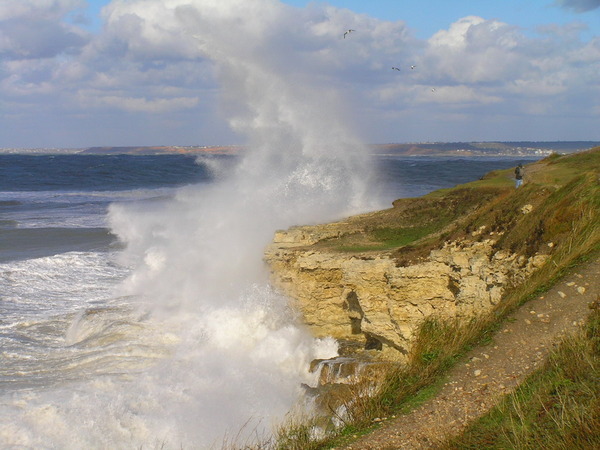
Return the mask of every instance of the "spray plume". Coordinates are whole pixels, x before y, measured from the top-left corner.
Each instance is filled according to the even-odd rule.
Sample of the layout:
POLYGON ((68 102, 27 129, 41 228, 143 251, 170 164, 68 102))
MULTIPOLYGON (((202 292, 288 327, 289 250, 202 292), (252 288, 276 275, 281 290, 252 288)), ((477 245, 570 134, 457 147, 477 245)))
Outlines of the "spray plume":
POLYGON ((74 416, 81 414, 97 418, 74 445, 147 445, 152 437, 178 448, 205 448, 241 431, 242 440, 268 435, 273 424, 284 417, 301 396, 301 383, 312 383, 308 370, 311 359, 335 356, 337 349, 335 341, 313 339, 281 296, 270 288, 261 256, 276 229, 330 219, 364 209, 367 162, 362 146, 344 124, 344 109, 334 90, 318 77, 324 60, 320 55, 327 37, 307 33, 306 23, 298 11, 275 0, 140 0, 114 2, 106 10, 107 28, 135 24, 135 35, 130 36, 129 51, 163 51, 171 41, 179 42, 178 51, 190 56, 212 59, 223 94, 223 108, 233 129, 246 140, 245 150, 234 170, 208 187, 192 186, 180 189, 172 199, 137 205, 112 205, 109 218, 112 229, 127 246, 122 258, 135 268, 122 287, 123 293, 143 298, 156 331, 155 340, 172 348, 170 356, 141 374, 125 389, 116 385, 97 387, 92 400, 82 394, 72 400, 74 416))

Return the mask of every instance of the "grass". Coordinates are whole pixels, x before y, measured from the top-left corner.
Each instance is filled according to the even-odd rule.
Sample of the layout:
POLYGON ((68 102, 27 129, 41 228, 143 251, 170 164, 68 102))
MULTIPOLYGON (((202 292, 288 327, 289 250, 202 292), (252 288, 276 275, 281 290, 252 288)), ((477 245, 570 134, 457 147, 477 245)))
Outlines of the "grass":
MULTIPOLYGON (((593 151, 569 156, 553 156, 531 167, 524 188, 513 189, 510 171, 496 171, 473 183, 436 192, 419 199, 405 199, 395 202, 393 209, 366 216, 361 223, 354 223, 354 233, 321 243, 321 247, 346 251, 392 251, 399 264, 406 264, 448 240, 474 236, 473 232, 480 230, 479 239, 494 238, 497 248, 529 256, 541 253, 549 254, 549 261, 526 281, 514 280, 496 310, 489 315, 466 322, 441 322, 432 316, 421 325, 407 365, 401 366, 388 365, 381 375, 383 381, 374 386, 368 382, 352 386, 346 398, 334 414, 337 419, 319 436, 315 436, 316 422, 312 419, 281 429, 277 441, 280 449, 321 449, 339 446, 376 427, 381 419, 404 413, 434 395, 447 370, 472 346, 487 342, 509 312, 550 287, 578 264, 600 255, 600 187, 599 183, 600 151, 599 147, 593 151), (532 211, 524 214, 522 206, 532 204, 532 211)), ((448 448, 600 448, 600 314, 596 308, 585 333, 561 345, 545 367, 495 410, 479 421, 465 434, 455 441, 447 443, 448 448)))
POLYGON ((455 221, 471 212, 506 190, 487 187, 482 187, 477 189, 467 188, 458 188, 448 191, 443 197, 434 195, 417 198, 410 198, 395 200, 393 208, 352 218, 347 222, 346 231, 339 237, 325 239, 316 244, 316 248, 322 250, 349 252, 387 251, 414 244, 431 235, 439 232, 455 221))
POLYGON ((389 364, 382 369, 381 380, 375 385, 366 379, 351 387, 340 409, 345 412, 343 418, 337 412, 337 421, 341 426, 331 426, 325 430, 322 437, 315 439, 313 431, 316 423, 314 419, 301 424, 296 423, 280 429, 277 448, 305 450, 334 448, 349 442, 362 435, 366 434, 389 418, 401 414, 405 414, 435 395, 441 387, 445 373, 469 347, 482 338, 489 324, 475 320, 465 324, 458 321, 442 322, 432 318, 423 323, 418 333, 417 343, 410 356, 410 363, 402 366, 389 364))
POLYGON ((349 252, 359 252, 387 250, 408 245, 430 234, 440 227, 439 223, 434 223, 423 226, 407 227, 388 227, 376 228, 370 232, 370 238, 373 242, 372 244, 344 245, 335 246, 336 251, 349 252))
POLYGON ((585 210, 598 210, 598 189, 590 189, 598 184, 600 161, 600 150, 567 156, 553 155, 538 163, 527 167, 526 183, 523 188, 515 191, 512 176, 512 169, 493 171, 478 180, 451 188, 438 190, 420 198, 400 199, 394 202, 394 208, 363 216, 353 222, 347 233, 337 238, 326 240, 318 244, 320 248, 349 253, 376 252, 386 251, 394 252, 399 265, 408 265, 427 255, 432 248, 439 247, 447 240, 464 237, 485 226, 486 232, 481 234, 480 239, 493 238, 498 240, 497 249, 504 249, 529 256, 537 252, 549 252, 542 246, 553 240, 561 240, 561 234, 569 233, 571 225, 579 220, 578 214, 585 210), (534 214, 523 215, 520 208, 529 203, 534 209, 534 214))
POLYGON ((533 374, 512 394, 508 396, 494 409, 471 425, 462 435, 447 442, 442 448, 453 449, 473 449, 478 448, 501 449, 509 448, 522 449, 585 449, 600 448, 600 304, 597 302, 584 330, 580 333, 563 341, 553 352, 545 366, 533 374))

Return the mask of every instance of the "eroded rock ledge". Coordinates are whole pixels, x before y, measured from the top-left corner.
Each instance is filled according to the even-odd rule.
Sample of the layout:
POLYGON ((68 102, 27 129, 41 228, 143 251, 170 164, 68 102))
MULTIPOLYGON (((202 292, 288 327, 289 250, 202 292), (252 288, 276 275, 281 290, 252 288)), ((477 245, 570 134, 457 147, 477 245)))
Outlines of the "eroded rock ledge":
POLYGON ((266 250, 265 258, 271 269, 273 284, 296 301, 306 323, 317 337, 332 336, 341 341, 358 346, 382 359, 404 361, 411 348, 418 327, 426 317, 469 319, 489 312, 500 300, 507 286, 524 281, 547 260, 547 255, 535 255, 529 258, 494 248, 495 239, 465 239, 448 242, 440 249, 432 250, 424 261, 400 268, 391 256, 383 252, 354 254, 318 249, 311 245, 324 238, 337 235, 343 223, 318 226, 295 227, 289 230, 277 232, 273 242, 266 250))

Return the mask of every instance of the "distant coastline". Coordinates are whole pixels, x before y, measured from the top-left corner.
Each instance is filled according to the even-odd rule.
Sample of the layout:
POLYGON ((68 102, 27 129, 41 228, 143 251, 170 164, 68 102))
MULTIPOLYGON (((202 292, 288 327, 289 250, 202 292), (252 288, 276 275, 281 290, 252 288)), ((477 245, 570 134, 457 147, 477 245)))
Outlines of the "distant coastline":
POLYGON ((177 154, 221 154, 238 154, 243 148, 239 146, 138 146, 121 147, 91 147, 86 149, 81 152, 83 154, 121 154, 144 155, 177 154))
MULTIPOLYGON (((439 156, 456 157, 499 156, 516 157, 544 157, 553 153, 568 154, 586 150, 600 145, 600 141, 491 141, 487 142, 431 142, 370 144, 371 154, 383 156, 439 156)), ((0 154, 56 154, 133 155, 160 155, 171 154, 194 155, 206 154, 221 155, 235 155, 243 152, 244 146, 104 146, 100 147, 76 148, 0 148, 0 154)))
POLYGON ((451 142, 405 143, 401 144, 395 143, 371 145, 374 154, 380 155, 401 156, 486 156, 533 157, 537 156, 544 157, 553 153, 574 153, 598 146, 600 142, 594 141, 517 141, 509 142, 500 141, 496 142, 451 142))

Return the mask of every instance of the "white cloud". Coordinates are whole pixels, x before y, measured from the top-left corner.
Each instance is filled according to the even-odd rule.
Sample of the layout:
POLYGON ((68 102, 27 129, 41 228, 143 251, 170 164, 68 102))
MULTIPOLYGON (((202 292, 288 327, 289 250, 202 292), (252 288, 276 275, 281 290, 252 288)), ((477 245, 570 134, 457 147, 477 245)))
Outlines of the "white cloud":
POLYGON ((565 84, 565 77, 557 76, 552 77, 548 76, 537 80, 531 79, 519 79, 506 86, 506 91, 523 96, 531 98, 535 98, 552 96, 564 93, 568 90, 565 84))
POLYGON ((429 89, 419 89, 415 91, 415 101, 419 103, 440 103, 452 105, 459 108, 462 106, 477 105, 488 105, 501 102, 502 98, 496 95, 489 95, 483 90, 476 89, 472 87, 463 85, 456 86, 446 86, 429 89))
POLYGON ((85 6, 85 0, 3 0, 0 4, 0 21, 24 17, 46 18, 47 19, 62 17, 69 12, 75 9, 81 8, 85 6))
MULTIPOLYGON (((581 41, 581 24, 551 25, 527 33, 510 24, 475 16, 461 18, 426 40, 416 39, 407 23, 384 21, 317 2, 302 10, 274 0, 115 0, 104 9, 104 27, 94 35, 66 21, 84 5, 80 0, 5 0, 0 3, 0 99, 23 110, 39 108, 32 99, 37 96, 48 110, 67 103, 72 110, 91 108, 157 116, 164 112, 218 116, 223 113, 239 131, 246 126, 264 126, 297 113, 309 121, 314 113, 299 106, 301 98, 318 95, 324 104, 329 96, 341 98, 348 105, 340 120, 354 121, 357 129, 373 141, 392 112, 418 114, 428 118, 448 115, 481 119, 482 114, 532 113, 526 103, 537 99, 545 108, 534 108, 540 115, 547 111, 599 110, 600 39, 581 41), (269 116, 259 116, 257 108, 277 96, 284 97, 299 110, 274 106, 269 116), (253 99, 244 107, 238 100, 241 94, 253 99), (219 105, 214 102, 216 89, 221 93, 219 105), (357 30, 343 38, 345 29, 357 30)), ((403 140, 402 131, 390 123, 390 130, 403 140)))
POLYGON ((473 16, 469 16, 459 20, 450 26, 449 30, 441 30, 429 39, 423 58, 428 69, 431 73, 436 72, 438 79, 453 82, 479 83, 500 82, 506 78, 522 72, 523 68, 527 65, 527 59, 519 52, 519 47, 525 44, 525 39, 516 28, 504 23, 473 16))
MULTIPOLYGON (((594 69, 598 69, 600 64, 600 37, 598 37, 587 44, 579 47, 567 56, 569 63, 574 64, 586 65, 594 69)), ((599 73, 598 70, 595 70, 596 74, 599 73)), ((598 81, 598 76, 594 78, 598 81)))
POLYGON ((186 97, 174 98, 159 98, 152 99, 127 97, 123 96, 106 96, 104 97, 97 97, 97 102, 101 104, 115 107, 126 111, 135 112, 139 112, 162 113, 177 110, 188 109, 196 107, 198 103, 198 98, 190 98, 186 97))
POLYGON ((4 0, 0 6, 0 56, 5 59, 26 59, 51 58, 64 53, 77 53, 89 40, 88 33, 63 21, 66 15, 71 11, 84 6, 82 0, 4 0))
POLYGON ((53 73, 55 66, 53 62, 47 59, 40 60, 26 60, 6 61, 3 65, 6 76, 0 78, 0 93, 12 98, 25 97, 32 97, 36 95, 49 94, 56 90, 53 80, 53 73))

